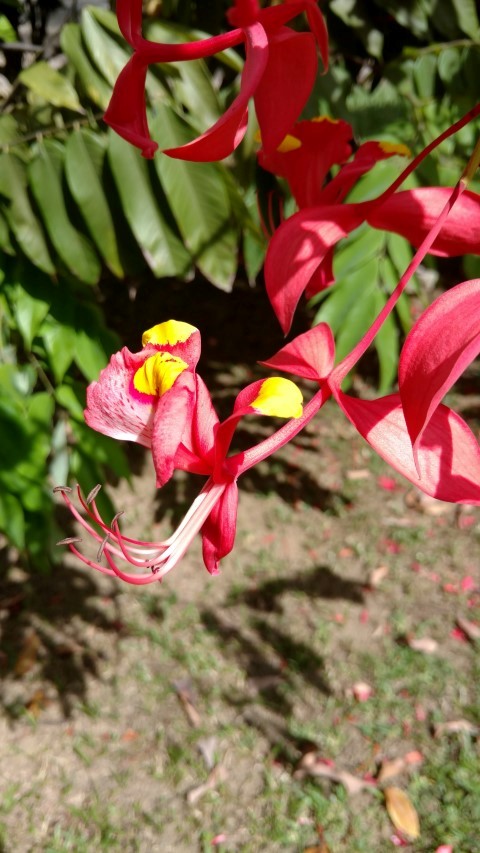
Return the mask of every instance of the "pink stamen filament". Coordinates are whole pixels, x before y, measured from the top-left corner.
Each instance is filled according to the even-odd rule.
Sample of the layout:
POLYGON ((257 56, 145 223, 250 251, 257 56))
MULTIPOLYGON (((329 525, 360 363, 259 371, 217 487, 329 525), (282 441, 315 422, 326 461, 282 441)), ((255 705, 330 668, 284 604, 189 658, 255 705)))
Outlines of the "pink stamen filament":
POLYGON ((116 576, 129 583, 136 584, 152 583, 164 577, 180 560, 205 521, 226 487, 226 483, 216 484, 209 480, 195 500, 176 531, 166 541, 159 543, 140 542, 121 535, 117 515, 109 528, 103 521, 95 506, 91 512, 80 492, 80 500, 89 515, 107 535, 104 539, 98 533, 82 516, 72 503, 64 490, 60 490, 64 500, 72 514, 94 540, 100 543, 100 554, 105 557, 109 567, 88 558, 79 551, 75 541, 67 543, 70 551, 85 564, 109 576, 116 576), (112 557, 119 558, 139 569, 149 568, 148 573, 124 573, 112 557), (146 558, 140 561, 134 557, 134 553, 138 555, 143 554, 146 558), (126 547, 126 542, 132 543, 137 547, 126 547))

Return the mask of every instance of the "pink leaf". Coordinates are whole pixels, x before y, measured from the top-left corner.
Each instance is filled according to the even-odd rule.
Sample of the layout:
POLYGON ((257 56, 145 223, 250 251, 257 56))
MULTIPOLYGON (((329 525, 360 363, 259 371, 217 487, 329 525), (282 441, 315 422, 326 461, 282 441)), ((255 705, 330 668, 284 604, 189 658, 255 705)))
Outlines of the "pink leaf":
POLYGON ((425 493, 442 500, 457 503, 480 504, 480 451, 478 443, 466 423, 453 411, 442 405, 434 412, 417 446, 417 469, 399 395, 395 394, 370 402, 353 398, 336 389, 331 389, 343 411, 359 432, 382 458, 425 493))
MULTIPOLYGON (((366 219, 373 227, 394 232, 403 236, 415 246, 419 245, 435 223, 452 192, 450 187, 435 187, 433 188, 419 188, 395 193, 382 204, 374 207, 366 219)), ((455 204, 432 247, 430 253, 448 257, 468 253, 478 254, 480 250, 480 195, 466 190, 455 204)))
POLYGON ((334 206, 306 209, 292 216, 279 227, 273 236, 267 251, 265 263, 265 284, 270 301, 285 334, 289 331, 297 304, 314 273, 318 269, 329 250, 340 240, 361 223, 362 219, 359 211, 352 205, 334 206))
POLYGON ((430 418, 444 396, 465 369, 480 352, 480 279, 464 282, 443 294, 423 313, 408 335, 400 357, 399 370, 399 388, 408 429, 413 445, 417 442, 430 418))
POLYGON ((316 381, 320 381, 326 378, 332 370, 333 366, 335 347, 333 335, 329 326, 325 323, 321 323, 308 331, 298 336, 270 358, 260 363, 266 366, 302 377, 316 381))

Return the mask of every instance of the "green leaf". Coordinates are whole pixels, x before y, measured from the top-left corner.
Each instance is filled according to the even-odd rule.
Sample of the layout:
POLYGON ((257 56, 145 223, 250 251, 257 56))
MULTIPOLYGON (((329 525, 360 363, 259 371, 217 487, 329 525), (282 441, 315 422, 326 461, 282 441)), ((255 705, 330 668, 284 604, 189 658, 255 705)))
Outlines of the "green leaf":
POLYGON ((111 97, 111 88, 93 66, 83 47, 80 25, 71 23, 65 25, 61 32, 60 41, 62 49, 74 67, 85 92, 92 102, 105 110, 111 97))
POLYGON ((118 342, 117 337, 103 326, 99 312, 91 306, 81 305, 76 307, 75 316, 76 333, 75 338, 75 362, 88 381, 96 380, 100 371, 104 368, 110 355, 116 347, 118 342))
POLYGON ((96 140, 96 136, 85 129, 70 134, 65 149, 65 170, 68 186, 82 214, 88 231, 110 270, 120 279, 123 275, 123 269, 121 264, 114 225, 103 187, 89 153, 89 146, 97 144, 99 151, 103 151, 102 143, 96 140))
MULTIPOLYGON (((390 313, 377 334, 375 338, 374 345, 376 349, 379 361, 379 392, 383 394, 387 393, 390 389, 396 378, 398 366, 399 350, 399 346, 398 342, 399 336, 397 327, 392 313, 390 313)), ((374 294, 373 308, 376 315, 378 315, 384 306, 386 301, 385 296, 377 289, 374 294)))
MULTIPOLYGON (((380 278, 384 288, 389 294, 392 293, 398 282, 399 278, 395 267, 389 256, 387 256, 380 260, 379 271, 380 278)), ((410 300, 404 291, 397 301, 395 308, 402 330, 405 335, 410 331, 412 325, 412 321, 410 309, 410 300)))
MULTIPOLYGON (((228 192, 223 179, 222 169, 215 164, 205 163, 193 163, 166 157, 157 157, 154 162, 165 193, 186 246, 200 270, 212 283, 225 290, 231 290, 237 267, 236 253, 238 241, 237 231, 232 225, 232 215, 228 192)), ((191 140, 193 135, 188 127, 168 106, 160 104, 152 126, 153 134, 160 136, 165 147, 180 145, 191 140)))
POLYGON ((17 41, 17 35, 15 30, 6 15, 0 14, 0 38, 3 42, 10 43, 17 41))
POLYGON ((417 59, 414 65, 414 78, 418 94, 423 98, 433 98, 435 93, 435 86, 437 71, 437 57, 431 54, 427 54, 417 59))
POLYGON ((184 246, 162 214, 152 189, 146 162, 135 149, 112 131, 109 135, 109 145, 108 152, 109 160, 121 201, 124 214, 148 264, 156 276, 184 276, 191 270, 191 259, 184 246))
POLYGON ((63 325, 56 319, 48 317, 42 326, 41 334, 49 360, 51 369, 57 383, 61 382, 73 359, 75 354, 75 335, 73 327, 73 315, 72 318, 72 325, 68 324, 63 325))
POLYGON ((25 520, 22 507, 18 499, 13 495, 3 490, 0 494, 0 527, 15 546, 21 550, 25 547, 25 520))
POLYGON ((353 348, 365 333, 375 318, 375 296, 378 285, 378 263, 374 260, 370 260, 349 277, 347 286, 341 289, 348 291, 348 300, 343 297, 342 312, 342 320, 337 316, 335 324, 338 331, 336 339, 336 357, 338 362, 344 358, 353 348))
POLYGON ((55 269, 50 256, 41 226, 33 212, 26 189, 27 175, 23 165, 18 158, 11 154, 5 153, 0 156, 0 194, 6 198, 9 204, 5 210, 5 214, 9 225, 18 243, 25 254, 35 265, 47 273, 54 274, 55 269))
POLYGON ((458 24, 461 30, 472 38, 476 40, 479 36, 480 25, 477 10, 477 5, 475 0, 451 0, 455 11, 458 24))
POLYGON ((349 238, 335 254, 334 259, 334 274, 336 279, 342 279, 354 270, 363 265, 372 258, 377 258, 381 257, 384 251, 385 235, 380 231, 372 228, 366 225, 362 225, 360 229, 353 233, 349 238))
POLYGON ((32 161, 29 168, 30 181, 35 198, 44 218, 50 238, 63 262, 74 276, 89 284, 95 284, 100 277, 101 267, 98 257, 87 238, 76 230, 68 217, 61 182, 55 164, 54 158, 60 147, 46 141, 38 145, 36 157, 32 161))
POLYGON ((115 39, 110 37, 99 23, 91 8, 87 7, 82 9, 81 20, 81 31, 91 57, 98 69, 111 86, 115 84, 117 77, 127 62, 130 55, 125 48, 121 47, 115 39))
POLYGON ((85 387, 79 383, 74 383, 74 385, 62 385, 56 388, 56 394, 57 402, 75 419, 83 423, 84 418, 83 415, 85 404, 85 387))
POLYGON ((31 350, 32 342, 49 310, 49 303, 40 297, 31 294, 26 291, 18 281, 11 285, 7 285, 7 291, 12 311, 18 328, 24 341, 27 350, 31 350))
POLYGON ((75 89, 67 78, 44 61, 38 61, 19 73, 19 79, 24 85, 51 105, 64 108, 78 112, 84 112, 75 89))

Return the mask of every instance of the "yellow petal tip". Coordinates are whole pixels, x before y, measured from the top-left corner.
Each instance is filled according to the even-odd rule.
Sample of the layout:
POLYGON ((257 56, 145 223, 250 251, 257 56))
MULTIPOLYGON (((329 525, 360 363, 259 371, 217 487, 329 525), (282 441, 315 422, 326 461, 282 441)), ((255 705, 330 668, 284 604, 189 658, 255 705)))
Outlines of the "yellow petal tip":
POLYGON ((185 322, 173 320, 169 320, 156 325, 145 331, 142 336, 142 345, 145 346, 148 344, 173 346, 179 343, 183 343, 188 340, 197 329, 193 326, 185 322))
POLYGON ((250 405, 253 409, 262 414, 276 417, 289 418, 300 418, 303 412, 303 399, 301 391, 291 380, 279 377, 272 377, 264 381, 257 396, 250 405))

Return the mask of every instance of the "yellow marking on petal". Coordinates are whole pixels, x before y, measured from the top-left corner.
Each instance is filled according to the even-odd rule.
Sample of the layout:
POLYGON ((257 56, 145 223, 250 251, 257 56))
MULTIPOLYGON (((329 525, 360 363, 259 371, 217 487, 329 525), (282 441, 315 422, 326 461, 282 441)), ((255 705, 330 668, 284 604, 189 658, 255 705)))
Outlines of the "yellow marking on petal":
POLYGON ((174 356, 169 353, 159 352, 145 360, 144 364, 137 370, 134 376, 133 381, 134 388, 141 393, 160 397, 172 387, 178 376, 189 366, 182 359, 174 356))
POLYGON ((396 143, 386 142, 380 141, 378 144, 382 151, 383 151, 387 154, 397 154, 401 156, 408 157, 412 157, 412 153, 408 146, 401 143, 396 143))
POLYGON ((340 119, 335 119, 329 116, 325 115, 320 115, 322 116, 318 116, 311 119, 312 122, 319 123, 325 121, 326 121, 332 124, 336 124, 340 123, 340 119))
POLYGON ((143 333, 142 338, 142 346, 149 344, 158 345, 168 345, 172 346, 187 341, 192 334, 198 330, 195 327, 185 322, 173 320, 169 320, 154 326, 143 333))
POLYGON ((303 409, 302 405, 303 401, 302 393, 295 383, 288 379, 277 377, 273 377, 267 379, 263 382, 259 393, 255 399, 250 405, 261 414, 278 417, 293 418, 298 418, 302 415, 303 409))
POLYGON ((288 134, 277 148, 278 153, 287 153, 291 151, 299 148, 302 146, 302 142, 297 138, 292 135, 288 134))

